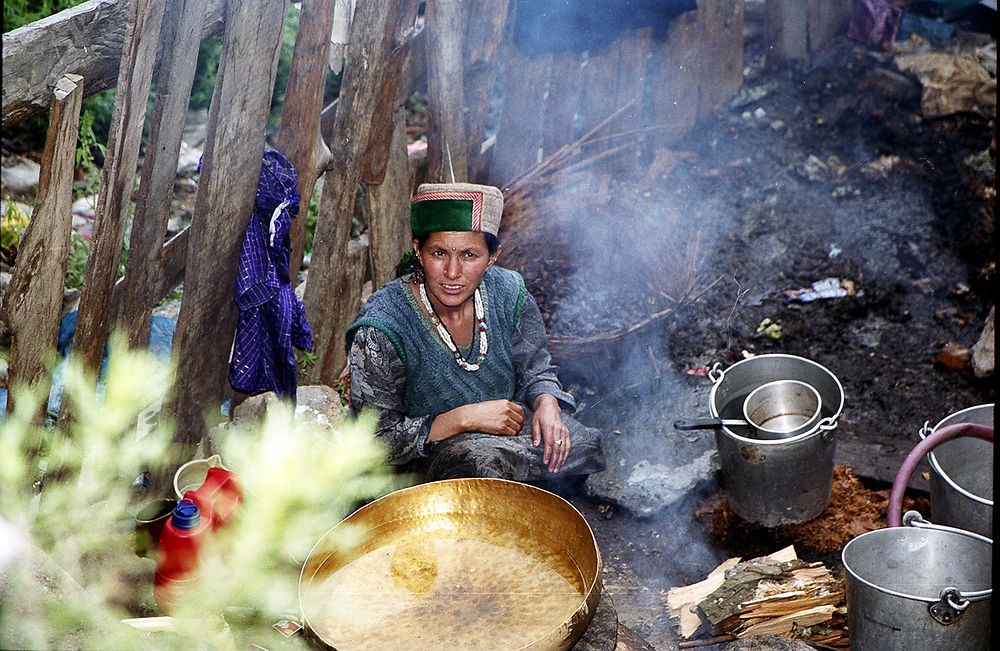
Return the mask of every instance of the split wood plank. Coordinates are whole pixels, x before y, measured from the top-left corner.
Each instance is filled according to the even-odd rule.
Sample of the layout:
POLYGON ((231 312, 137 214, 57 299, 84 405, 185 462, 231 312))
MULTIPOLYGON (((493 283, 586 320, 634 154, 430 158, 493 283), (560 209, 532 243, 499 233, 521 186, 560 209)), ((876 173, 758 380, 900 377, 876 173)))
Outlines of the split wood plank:
POLYGON ((469 179, 477 182, 484 177, 487 159, 482 153, 485 125, 490 112, 490 105, 494 92, 499 69, 499 58, 505 30, 510 12, 510 0, 481 0, 473 4, 475 15, 466 20, 464 50, 463 48, 464 74, 463 84, 466 112, 466 121, 467 157, 469 168, 469 179))
POLYGON ((303 300, 311 329, 317 362, 310 370, 309 381, 334 384, 346 362, 343 334, 360 307, 360 289, 353 286, 347 254, 363 155, 368 146, 372 117, 379 106, 384 84, 392 78, 393 52, 404 46, 409 35, 407 20, 416 10, 417 0, 392 0, 387 3, 358 3, 352 23, 350 40, 330 145, 333 156, 333 166, 324 176, 320 210, 315 232, 313 254, 303 300))
POLYGON ((331 154, 321 134, 320 127, 328 65, 331 32, 336 0, 316 0, 303 3, 286 88, 280 129, 275 142, 276 148, 289 159, 297 171, 300 203, 297 219, 292 220, 290 234, 291 250, 289 264, 289 276, 295 286, 303 260, 306 236, 306 216, 317 179, 330 163, 331 154))
POLYGON ((740 557, 734 557, 725 561, 717 567, 702 581, 686 586, 671 588, 667 595, 667 604, 671 616, 679 618, 679 632, 681 637, 688 638, 695 634, 701 626, 701 619, 693 608, 698 603, 721 586, 725 579, 725 572, 740 562, 740 557))
MULTIPOLYGON (((130 6, 114 105, 100 190, 95 213, 93 236, 85 270, 84 282, 70 356, 81 361, 84 367, 96 374, 108 340, 114 316, 111 304, 129 212, 154 64, 158 47, 165 0, 135 0, 130 6)), ((66 424, 73 409, 64 403, 60 410, 59 421, 62 426, 66 424)))
POLYGON ((697 109, 697 119, 704 118, 735 94, 743 83, 743 63, 745 12, 743 0, 714 0, 698 3, 697 22, 704 42, 699 63, 699 75, 700 79, 697 109))
POLYGON ((167 226, 184 126, 196 69, 201 39, 200 32, 208 0, 176 0, 167 6, 163 24, 160 58, 170 63, 158 67, 157 89, 148 137, 148 145, 141 172, 141 181, 137 195, 123 290, 123 300, 118 304, 122 322, 128 330, 129 344, 131 348, 144 348, 148 345, 152 310, 160 297, 154 292, 167 226))
POLYGON ((827 604, 776 617, 752 625, 741 631, 739 637, 755 635, 779 635, 791 632, 794 626, 807 627, 829 621, 837 609, 834 605, 827 604))
POLYGON ((428 115, 428 139, 427 162, 431 180, 450 182, 466 182, 468 178, 468 151, 464 110, 465 95, 463 73, 463 39, 467 22, 473 16, 466 16, 461 0, 426 0, 427 57, 429 98, 428 115))
POLYGON ((395 269, 399 263, 403 252, 411 247, 411 232, 409 218, 409 198, 413 192, 406 149, 407 143, 405 124, 405 112, 401 106, 394 111, 394 127, 385 177, 381 184, 369 186, 366 195, 371 216, 369 226, 370 240, 369 244, 373 287, 378 288, 395 277, 395 269))
MULTIPOLYGON (((49 93, 64 71, 82 75, 85 97, 114 87, 118 76, 130 3, 122 0, 90 0, 76 6, 3 34, 2 109, 2 128, 6 129, 34 115, 49 110, 49 93)), ((222 31, 222 9, 226 0, 208 0, 208 8, 202 21, 200 40, 222 31)))
MULTIPOLYGON (((47 397, 47 380, 57 343, 72 225, 72 193, 78 125, 83 96, 82 76, 66 73, 58 81, 51 94, 51 117, 41 163, 38 194, 32 218, 22 234, 16 262, 12 270, 11 281, 0 303, 0 315, 13 334, 8 382, 10 387, 36 387, 47 397)), ((6 406, 8 413, 13 411, 19 391, 9 392, 6 406)), ((36 424, 40 424, 44 418, 47 400, 43 400, 35 417, 36 424)))
POLYGON ((263 155, 265 130, 289 0, 260 0, 256 2, 234 2, 227 5, 226 24, 218 74, 208 120, 202 170, 192 222, 184 282, 184 291, 173 342, 177 366, 173 409, 176 425, 175 441, 191 453, 207 432, 205 418, 230 392, 226 374, 238 313, 232 295, 243 235, 252 214, 263 155))

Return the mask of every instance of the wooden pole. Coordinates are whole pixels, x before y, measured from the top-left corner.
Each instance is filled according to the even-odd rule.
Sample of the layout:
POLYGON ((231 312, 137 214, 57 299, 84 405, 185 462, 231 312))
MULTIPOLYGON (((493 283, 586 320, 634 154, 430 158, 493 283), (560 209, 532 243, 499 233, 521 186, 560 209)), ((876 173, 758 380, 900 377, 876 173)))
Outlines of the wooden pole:
POLYGON ((159 66, 156 96, 137 198, 123 290, 123 300, 116 305, 122 310, 122 321, 128 329, 129 345, 134 348, 145 348, 148 344, 152 309, 160 297, 153 292, 159 272, 158 265, 166 232, 184 126, 199 53, 201 25, 208 0, 176 0, 167 6, 160 57, 169 64, 159 66))
POLYGON ((47 401, 48 374, 57 342, 72 224, 72 192, 78 124, 83 94, 81 75, 65 74, 60 78, 52 92, 52 112, 41 164, 39 188, 33 217, 20 237, 20 244, 10 283, 0 303, 0 314, 12 333, 11 362, 9 372, 9 386, 14 390, 8 393, 7 412, 13 412, 18 387, 36 387, 43 391, 43 400, 36 418, 39 425, 44 418, 47 401))
POLYGON ((486 157, 481 154, 485 125, 488 116, 499 69, 499 58, 510 9, 510 0, 481 0, 474 4, 466 21, 463 53, 464 69, 463 89, 466 110, 465 120, 467 157, 469 168, 469 179, 479 182, 485 173, 486 157))
POLYGON ((349 279, 347 250, 364 155, 368 149, 372 122, 379 107, 383 106, 389 80, 394 80, 393 67, 401 62, 399 52, 406 44, 408 20, 417 9, 418 0, 392 0, 385 3, 363 2, 357 5, 351 29, 351 36, 335 119, 333 138, 330 144, 333 155, 332 167, 325 175, 319 216, 314 237, 313 255, 303 300, 313 336, 314 350, 319 362, 310 370, 310 380, 333 385, 346 361, 343 335, 359 308, 360 292, 349 279))
POLYGON ((173 408, 176 426, 175 441, 192 451, 207 432, 206 415, 219 414, 218 408, 230 391, 226 375, 238 312, 234 299, 234 283, 243 235, 254 206, 255 191, 260 174, 266 125, 289 0, 261 0, 229 3, 218 74, 207 127, 205 149, 188 250, 182 302, 172 345, 178 364, 173 408))
MULTIPOLYGON (((130 8, 130 3, 123 0, 89 0, 76 6, 3 34, 2 107, 2 126, 4 130, 34 115, 49 110, 49 89, 55 85, 62 71, 70 70, 83 76, 84 97, 114 87, 117 80, 130 8)), ((222 31, 222 10, 226 0, 210 0, 200 31, 201 40, 222 31)))
POLYGON ((315 0, 303 3, 286 89, 280 129, 276 139, 276 148, 284 154, 297 169, 300 206, 298 217, 291 222, 291 251, 289 272, 293 285, 297 284, 297 278, 303 259, 306 234, 306 215, 317 179, 330 163, 331 154, 321 135, 320 126, 328 67, 327 63, 335 0, 315 0))
POLYGON ((429 100, 428 113, 428 169, 432 180, 451 182, 465 182, 468 178, 468 147, 466 135, 463 71, 463 47, 466 24, 466 17, 461 0, 426 0, 426 11, 427 49, 429 100))
MULTIPOLYGON (((112 293, 118 270, 125 229, 128 219, 154 62, 156 58, 165 0, 135 0, 130 6, 117 87, 98 202, 96 206, 93 237, 85 270, 84 283, 76 324, 71 356, 80 359, 85 368, 97 373, 112 326, 112 293)), ((66 424, 72 410, 62 403, 59 418, 60 424, 66 424)))
POLYGON ((387 168, 382 184, 368 186, 367 198, 369 203, 371 218, 369 225, 369 251, 372 265, 372 282, 375 289, 394 278, 394 272, 403 252, 410 247, 411 235, 409 220, 409 198, 412 193, 411 181, 406 150, 405 114, 402 107, 398 107, 393 113, 395 120, 387 168))

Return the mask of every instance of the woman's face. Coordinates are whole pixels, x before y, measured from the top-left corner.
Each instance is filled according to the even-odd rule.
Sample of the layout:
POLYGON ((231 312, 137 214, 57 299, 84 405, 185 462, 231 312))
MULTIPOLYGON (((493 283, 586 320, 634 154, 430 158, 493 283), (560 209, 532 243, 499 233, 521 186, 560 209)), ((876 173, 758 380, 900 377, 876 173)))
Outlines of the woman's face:
POLYGON ((495 260, 495 256, 491 257, 483 233, 475 232, 445 231, 430 234, 421 249, 417 240, 413 240, 413 248, 424 270, 426 288, 435 309, 453 309, 459 307, 472 298, 485 273, 495 260))

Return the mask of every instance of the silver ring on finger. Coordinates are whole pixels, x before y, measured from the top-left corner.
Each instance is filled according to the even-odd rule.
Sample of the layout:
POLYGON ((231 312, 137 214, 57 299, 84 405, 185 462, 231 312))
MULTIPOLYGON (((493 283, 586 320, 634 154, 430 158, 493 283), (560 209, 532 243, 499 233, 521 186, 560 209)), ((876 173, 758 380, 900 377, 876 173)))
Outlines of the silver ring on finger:
POLYGON ((560 446, 563 444, 563 440, 561 439, 554 441, 555 445, 560 446))

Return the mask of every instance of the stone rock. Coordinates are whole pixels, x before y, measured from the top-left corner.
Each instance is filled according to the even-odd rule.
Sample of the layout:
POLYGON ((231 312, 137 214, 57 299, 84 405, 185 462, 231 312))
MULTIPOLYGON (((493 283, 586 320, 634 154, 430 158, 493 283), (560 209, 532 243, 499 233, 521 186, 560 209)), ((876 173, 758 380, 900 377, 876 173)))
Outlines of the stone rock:
POLYGON ((323 385, 298 386, 297 395, 296 417, 300 420, 331 428, 337 428, 345 419, 347 412, 338 392, 329 386, 323 385))
POLYGON ((814 648, 803 641, 777 635, 754 635, 740 638, 724 647, 726 651, 809 651, 814 648))
POLYGON ((989 312, 982 334, 972 348, 971 364, 974 375, 978 378, 985 378, 993 375, 995 368, 995 306, 989 312))
POLYGON ((0 175, 5 193, 16 195, 33 196, 37 194, 40 172, 40 165, 33 160, 15 155, 3 159, 3 165, 0 175))
POLYGON ((280 403, 280 400, 274 392, 267 392, 248 397, 239 404, 232 408, 230 419, 232 424, 247 424, 263 422, 269 407, 274 404, 280 403))

